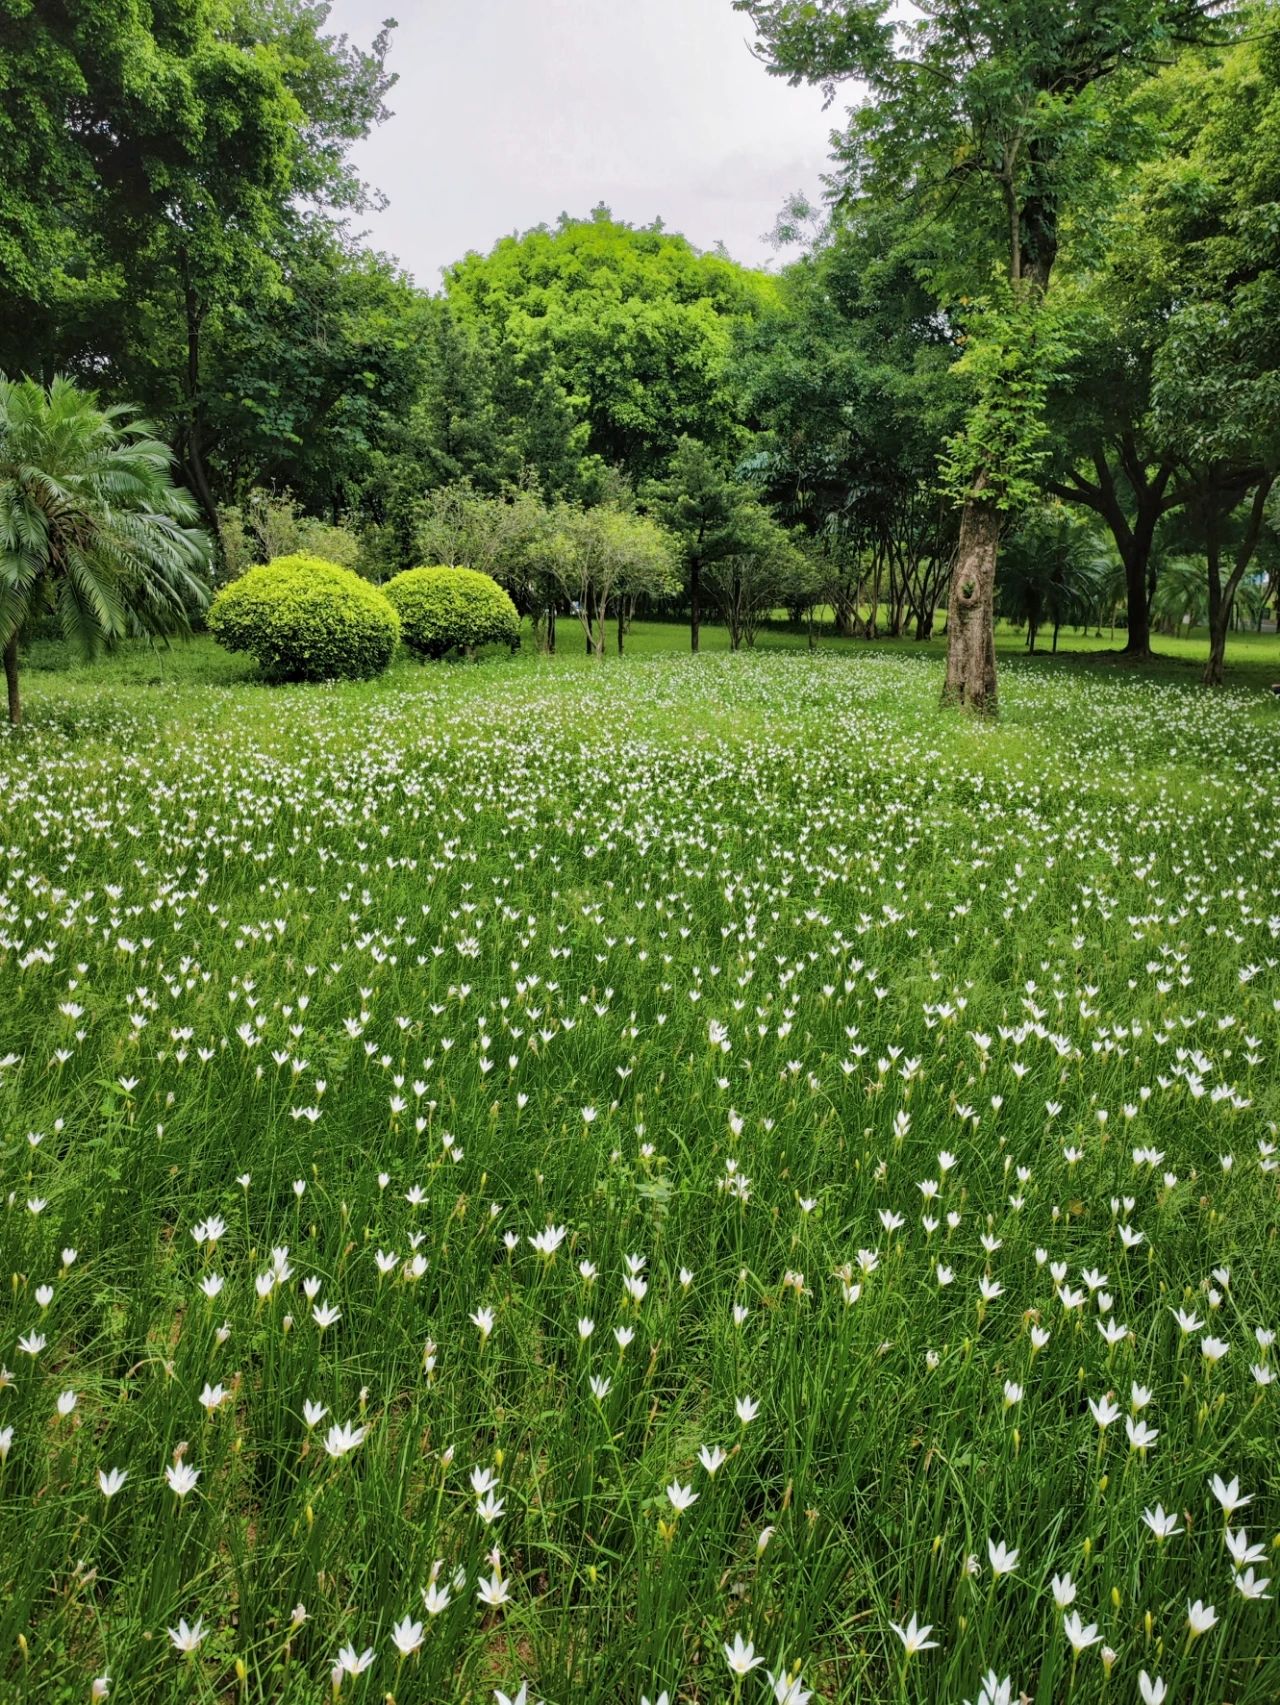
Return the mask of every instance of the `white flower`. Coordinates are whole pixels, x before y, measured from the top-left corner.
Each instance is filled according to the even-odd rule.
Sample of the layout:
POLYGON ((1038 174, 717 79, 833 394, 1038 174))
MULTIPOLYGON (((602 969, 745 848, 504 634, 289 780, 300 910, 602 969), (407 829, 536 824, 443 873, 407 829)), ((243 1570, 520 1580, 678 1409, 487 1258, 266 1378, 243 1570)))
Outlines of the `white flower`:
POLYGON ((710 1447, 703 1445, 699 1451, 699 1461, 709 1476, 714 1476, 718 1469, 727 1458, 726 1453, 720 1446, 710 1447))
POLYGON ((1096 1624, 1084 1625, 1078 1612, 1070 1611, 1063 1620, 1063 1631, 1073 1650, 1077 1656, 1090 1646, 1098 1643, 1101 1639, 1096 1624))
MULTIPOLYGON (((982 1680, 977 1698, 973 1705, 1012 1705, 1013 1700, 1012 1683, 1010 1678, 998 1679, 994 1670, 988 1670, 982 1680)), ((967 1700, 964 1705, 970 1705, 967 1700)))
POLYGON ((674 1480, 666 1489, 666 1495, 674 1511, 678 1514, 691 1506, 693 1502, 697 1501, 699 1494, 693 1492, 690 1486, 681 1486, 678 1481, 674 1480))
POLYGON ((1139 1689, 1144 1705, 1161 1705, 1167 1693, 1167 1683, 1159 1677, 1152 1678, 1144 1668, 1139 1675, 1139 1689))
POLYGON ((426 1612, 433 1617, 442 1613, 451 1601, 451 1596, 447 1587, 441 1588, 433 1582, 421 1591, 426 1612))
POLYGON ((486 1525, 490 1525, 501 1518, 504 1513, 504 1501, 493 1492, 489 1491, 477 1501, 476 1512, 478 1517, 486 1525))
POLYGON ((1215 1473, 1210 1482, 1210 1488, 1228 1518, 1237 1510, 1246 1507, 1252 1500, 1252 1494, 1241 1496, 1238 1477, 1233 1476, 1229 1483, 1224 1483, 1220 1476, 1215 1473))
POLYGON ((328 1413, 327 1406, 312 1400, 305 1400, 303 1407, 304 1420, 308 1428, 316 1426, 328 1413))
POLYGON ((361 1653, 357 1654, 354 1644, 348 1644, 341 1649, 332 1672, 336 1684, 343 1675, 357 1676, 369 1668, 374 1660, 374 1648, 367 1648, 361 1653))
POLYGON ((365 1438, 367 1429, 363 1426, 341 1425, 335 1423, 329 1428, 324 1441, 324 1447, 329 1457, 340 1458, 359 1446, 365 1438))
POLYGON ((481 1307, 469 1315, 470 1319, 480 1332, 482 1343, 486 1341, 492 1332, 495 1318, 493 1309, 486 1307, 481 1307))
POLYGON ((1157 1504, 1154 1510, 1144 1509, 1142 1519, 1159 1541, 1180 1531, 1177 1515, 1165 1513, 1161 1504, 1157 1504))
POLYGON ((510 1697, 500 1689, 494 1689, 495 1705, 529 1705, 527 1687, 527 1682, 522 1681, 521 1685, 516 1695, 510 1697))
POLYGON ((477 1591, 477 1595, 483 1603, 496 1607, 505 1604, 509 1599, 509 1585, 495 1571, 489 1579, 481 1579, 477 1591))
POLYGON ((1011 1573, 1016 1568, 1019 1556, 1019 1550, 1007 1547, 1003 1541, 998 1542, 988 1538, 988 1555, 993 1574, 996 1578, 1011 1573))
POLYGON ((813 1696, 811 1691, 803 1689, 800 1673, 783 1670, 776 1674, 766 1670, 766 1679, 773 1692, 775 1705, 807 1705, 813 1696))
POLYGON ((403 1657, 408 1657, 420 1647, 423 1638, 424 1628, 422 1623, 413 1621, 409 1616, 405 1616, 401 1621, 393 1625, 391 1633, 392 1642, 403 1657))
POLYGON ((763 1663, 763 1658, 755 1654, 754 1645, 750 1642, 744 1643, 740 1632, 736 1632, 732 1645, 725 1643, 722 1648, 727 1663, 732 1673, 739 1677, 744 1677, 753 1669, 763 1663))
POLYGON ((1143 1452, 1153 1446, 1159 1436, 1158 1430, 1150 1427, 1147 1423, 1128 1415, 1125 1419, 1125 1428, 1131 1448, 1143 1452))
POLYGON ((745 1426, 755 1419, 759 1412, 759 1402, 749 1396, 743 1396, 735 1400, 735 1411, 741 1423, 745 1426))
POLYGON ((106 1470, 99 1469, 97 1476, 99 1486, 103 1496, 108 1500, 121 1490, 126 1480, 128 1471, 117 1468, 106 1470))
POLYGON ((186 1654, 193 1653, 205 1637, 206 1632, 201 1619, 197 1619, 189 1628, 185 1618, 180 1618, 177 1629, 169 1628, 168 1633, 175 1649, 186 1654))
POLYGON ((1271 1597, 1264 1590, 1270 1583, 1269 1578, 1256 1579, 1254 1569, 1251 1567, 1234 1577, 1234 1584, 1244 1598, 1251 1600, 1261 1600, 1271 1597))
POLYGON ((1069 1573, 1062 1576, 1055 1574, 1052 1579, 1051 1588, 1054 1599, 1058 1608, 1064 1610, 1070 1607, 1074 1603, 1077 1592, 1077 1587, 1069 1573))
POLYGON ((1212 1604, 1206 1606, 1201 1599, 1193 1602, 1188 1601, 1187 1614, 1188 1629, 1193 1638, 1201 1636, 1214 1626, 1218 1619, 1216 1611, 1212 1604))
POLYGON ((184 1462, 180 1461, 165 1468, 165 1476, 170 1488, 180 1499, 186 1497, 196 1486, 201 1471, 192 1468, 184 1462))
POLYGON ((932 1630, 932 1625, 919 1626, 916 1616, 913 1614, 905 1627, 891 1621, 890 1626, 903 1644, 905 1657, 909 1657, 918 1652, 937 1647, 938 1643, 927 1638, 932 1630))

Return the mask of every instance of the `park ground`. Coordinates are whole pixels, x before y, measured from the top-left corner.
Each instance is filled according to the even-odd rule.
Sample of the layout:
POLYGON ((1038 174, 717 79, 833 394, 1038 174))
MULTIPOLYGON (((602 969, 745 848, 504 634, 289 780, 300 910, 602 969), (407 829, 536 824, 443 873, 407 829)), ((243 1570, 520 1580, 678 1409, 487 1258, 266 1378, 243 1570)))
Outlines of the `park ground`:
POLYGON ((544 1700, 550 1705, 865 1702, 1275 1705, 1280 1686, 1276 1345, 1280 1316, 1280 784, 1277 638, 1233 637, 1226 689, 1198 686, 1194 635, 1150 667, 1067 653, 1028 660, 1001 634, 1001 720, 980 725, 939 712, 940 644, 821 642, 772 628, 736 657, 713 628, 693 659, 683 629, 637 622, 624 659, 593 663, 566 622, 560 653, 427 666, 406 661, 362 685, 266 687, 205 640, 80 667, 38 645, 24 668, 28 726, 0 740, 4 824, 0 916, 0 1179, 6 1282, 0 1350, 0 1697, 27 1705, 116 1704, 544 1700))

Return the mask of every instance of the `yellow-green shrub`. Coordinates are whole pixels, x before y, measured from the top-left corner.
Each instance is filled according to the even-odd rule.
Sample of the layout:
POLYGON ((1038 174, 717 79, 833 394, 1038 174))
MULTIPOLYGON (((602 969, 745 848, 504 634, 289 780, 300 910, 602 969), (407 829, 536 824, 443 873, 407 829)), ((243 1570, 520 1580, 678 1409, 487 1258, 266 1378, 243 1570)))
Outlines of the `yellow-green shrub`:
POLYGON ((309 680, 369 677, 385 669, 399 640, 400 626, 395 610, 383 592, 348 569, 314 556, 294 555, 253 567, 218 593, 210 608, 207 625, 216 640, 229 650, 253 654, 265 674, 274 679, 309 680))
POLYGON ((490 576, 466 567, 418 567, 402 572, 387 582, 384 589, 399 617, 405 645, 424 657, 437 658, 454 649, 471 650, 483 644, 502 642, 515 646, 519 639, 519 616, 509 596, 490 576))

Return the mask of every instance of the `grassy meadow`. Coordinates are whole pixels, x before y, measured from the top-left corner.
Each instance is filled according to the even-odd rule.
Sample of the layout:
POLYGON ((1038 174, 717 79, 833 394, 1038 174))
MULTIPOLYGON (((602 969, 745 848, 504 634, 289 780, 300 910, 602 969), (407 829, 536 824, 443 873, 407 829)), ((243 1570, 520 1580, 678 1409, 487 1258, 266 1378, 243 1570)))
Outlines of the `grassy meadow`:
POLYGON ((72 671, 39 649, 24 676, 29 726, 0 740, 4 1303, 0 1334, 0 1698, 6 1703, 546 1701, 550 1705, 927 1701, 1273 1705, 1280 1696, 1280 1355, 1280 709, 1259 686, 1280 674, 1277 637, 1232 637, 1233 687, 1198 689, 1191 639, 1154 671, 1062 656, 1020 662, 1006 633, 998 725, 939 715, 940 647, 829 645, 768 631, 754 654, 685 656, 680 630, 637 623, 626 660, 592 664, 566 621, 559 656, 395 668, 369 685, 264 688, 206 642, 72 671))

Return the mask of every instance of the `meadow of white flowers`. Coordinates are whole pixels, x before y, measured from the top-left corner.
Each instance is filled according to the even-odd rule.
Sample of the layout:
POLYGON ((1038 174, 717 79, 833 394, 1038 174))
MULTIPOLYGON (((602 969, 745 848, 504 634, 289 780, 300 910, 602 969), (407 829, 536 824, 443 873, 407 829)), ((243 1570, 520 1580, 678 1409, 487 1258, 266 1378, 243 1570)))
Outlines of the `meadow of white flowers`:
POLYGON ((1280 1437, 1274 1332, 1280 1324, 1280 746, 1270 705, 1131 679, 1010 672, 998 729, 939 717, 935 663, 778 655, 423 670, 344 690, 37 684, 30 730, 0 745, 0 1069, 5 1287, 0 1333, 0 1697, 5 1701, 658 1701, 1221 1702, 1272 1705, 1280 1698, 1280 1437))

